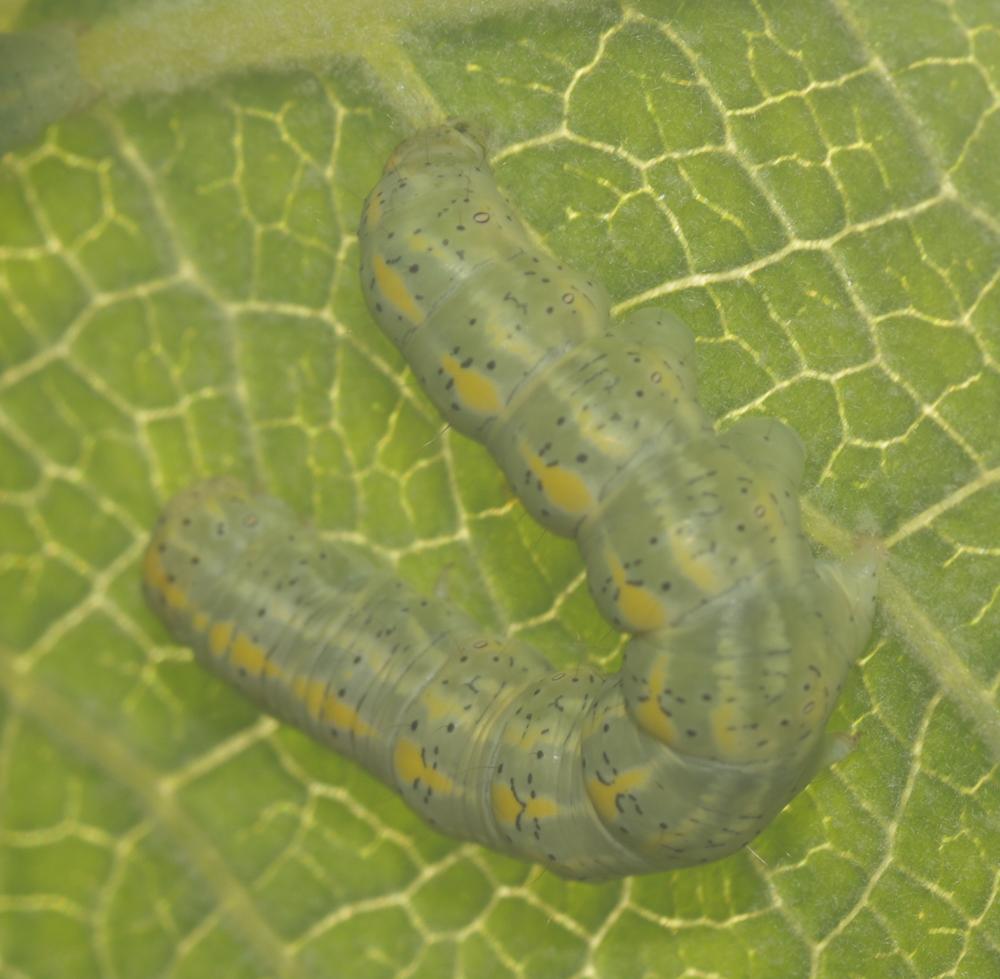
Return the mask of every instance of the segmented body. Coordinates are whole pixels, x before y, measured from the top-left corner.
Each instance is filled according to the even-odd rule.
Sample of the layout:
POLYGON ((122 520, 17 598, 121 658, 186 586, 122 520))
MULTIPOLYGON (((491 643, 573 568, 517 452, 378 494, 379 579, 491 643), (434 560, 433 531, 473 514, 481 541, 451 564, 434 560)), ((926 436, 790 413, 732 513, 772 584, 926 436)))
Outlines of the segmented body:
POLYGON ((578 541, 595 601, 608 620, 631 634, 619 674, 604 676, 586 668, 559 674, 525 644, 485 637, 464 616, 300 532, 284 506, 230 486, 197 489, 172 504, 147 556, 147 588, 177 636, 193 646, 201 659, 271 711, 363 763, 438 827, 580 879, 597 879, 679 867, 723 857, 749 842, 841 747, 823 732, 847 670, 868 641, 873 606, 874 568, 816 561, 802 533, 797 498, 803 455, 797 436, 777 421, 750 418, 719 436, 697 403, 692 370, 693 341, 685 326, 666 314, 644 309, 612 325, 601 287, 537 252, 493 180, 479 145, 457 126, 422 131, 399 147, 366 204, 360 232, 362 281, 368 305, 450 425, 488 447, 528 510, 544 527, 578 541))

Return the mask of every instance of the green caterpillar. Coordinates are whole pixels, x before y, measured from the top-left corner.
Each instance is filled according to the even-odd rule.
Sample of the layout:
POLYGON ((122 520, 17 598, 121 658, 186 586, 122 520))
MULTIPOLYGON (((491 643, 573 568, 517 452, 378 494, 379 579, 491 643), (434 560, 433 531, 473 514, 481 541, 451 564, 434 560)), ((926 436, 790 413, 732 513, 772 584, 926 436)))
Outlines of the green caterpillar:
POLYGON ((802 532, 797 497, 804 456, 797 436, 777 421, 751 418, 718 436, 696 401, 690 332, 669 315, 644 309, 612 325, 602 288, 537 252, 492 178, 481 147, 460 125, 421 131, 398 148, 365 205, 360 231, 362 283, 370 310, 407 359, 444 418, 488 447, 533 517, 553 532, 578 540, 592 593, 605 617, 632 635, 619 673, 607 677, 587 668, 557 673, 538 652, 520 642, 486 637, 464 615, 306 533, 285 505, 224 480, 193 487, 169 504, 145 556, 146 593, 178 639, 191 645, 202 662, 271 712, 362 763, 440 830, 542 864, 564 877, 593 880, 676 868, 722 858, 751 841, 818 770, 845 753, 845 739, 823 732, 847 671, 865 646, 871 626, 876 578, 871 560, 848 566, 815 560, 802 532))

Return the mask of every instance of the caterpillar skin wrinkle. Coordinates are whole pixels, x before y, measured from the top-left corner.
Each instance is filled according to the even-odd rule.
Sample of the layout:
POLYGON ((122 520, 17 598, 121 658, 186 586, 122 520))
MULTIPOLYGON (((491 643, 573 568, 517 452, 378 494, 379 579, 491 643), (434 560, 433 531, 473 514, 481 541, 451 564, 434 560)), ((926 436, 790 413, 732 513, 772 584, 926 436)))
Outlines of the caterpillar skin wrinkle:
POLYGON ((462 612, 414 592, 395 577, 309 534, 285 505, 225 479, 194 486, 170 502, 146 551, 145 584, 151 604, 205 665, 270 712, 363 764, 441 831, 541 864, 565 878, 597 880, 683 867, 725 857, 751 841, 820 768, 845 754, 847 740, 824 731, 847 671, 868 643, 874 606, 875 564, 864 555, 848 565, 816 559, 801 529, 798 496, 804 454, 796 434, 775 419, 747 418, 720 435, 697 403, 692 366, 694 340, 685 326, 666 313, 644 308, 613 323, 602 287, 539 252, 495 184, 480 145, 458 124, 418 132, 395 151, 365 205, 360 230, 362 287, 374 318, 399 348, 447 423, 486 446, 529 511, 542 526, 579 543, 592 595, 606 619, 630 634, 619 673, 607 676, 586 667, 560 673, 526 643, 484 635, 462 612))

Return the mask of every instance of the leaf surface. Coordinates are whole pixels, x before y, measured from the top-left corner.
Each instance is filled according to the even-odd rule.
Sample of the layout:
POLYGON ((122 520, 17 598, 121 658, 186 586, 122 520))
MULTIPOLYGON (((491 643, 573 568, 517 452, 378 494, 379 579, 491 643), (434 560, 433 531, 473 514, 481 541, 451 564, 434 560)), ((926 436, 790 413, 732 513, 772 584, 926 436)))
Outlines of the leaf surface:
POLYGON ((502 4, 470 12, 455 5, 368 5, 344 32, 266 14, 293 5, 348 25, 344 5, 153 3, 27 3, 5 27, 36 27, 71 12, 80 27, 81 67, 115 96, 65 120, 0 163, 0 973, 21 977, 365 976, 978 976, 999 974, 1000 528, 1000 11, 993 2, 502 4), (887 551, 876 636, 843 696, 832 725, 858 734, 859 748, 791 804, 749 851, 709 867, 597 886, 574 884, 434 833, 366 773, 264 717, 197 668, 142 604, 137 562, 159 508, 170 494, 198 477, 232 471, 287 499, 321 531, 377 556, 427 592, 442 591, 488 626, 530 638, 561 666, 586 660, 614 670, 620 641, 591 605, 576 548, 541 531, 525 514, 482 449, 447 431, 365 311, 357 280, 359 206, 396 141, 415 127, 450 115, 485 130, 500 181, 546 249, 604 280, 619 313, 652 300, 676 311, 696 332, 702 403, 724 424, 751 410, 786 419, 807 444, 806 526, 820 545, 847 556, 859 533, 881 539, 887 551))

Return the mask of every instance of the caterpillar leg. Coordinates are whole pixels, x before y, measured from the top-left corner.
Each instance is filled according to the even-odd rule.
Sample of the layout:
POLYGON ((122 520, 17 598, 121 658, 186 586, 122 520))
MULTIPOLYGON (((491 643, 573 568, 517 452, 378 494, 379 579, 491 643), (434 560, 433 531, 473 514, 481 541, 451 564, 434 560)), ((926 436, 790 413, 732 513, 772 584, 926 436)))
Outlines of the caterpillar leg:
POLYGON ((797 433, 777 419, 760 416, 752 416, 739 419, 719 437, 722 443, 731 445, 749 464, 757 466, 768 466, 780 474, 791 492, 797 493, 800 487, 805 465, 805 449, 797 433))
POLYGON ((690 365, 693 369, 695 348, 694 336, 690 330, 678 317, 667 311, 653 307, 645 307, 626 314, 615 326, 615 332, 624 338, 638 342, 654 344, 658 347, 669 349, 675 355, 682 365, 690 365))

